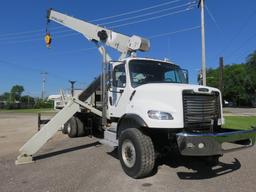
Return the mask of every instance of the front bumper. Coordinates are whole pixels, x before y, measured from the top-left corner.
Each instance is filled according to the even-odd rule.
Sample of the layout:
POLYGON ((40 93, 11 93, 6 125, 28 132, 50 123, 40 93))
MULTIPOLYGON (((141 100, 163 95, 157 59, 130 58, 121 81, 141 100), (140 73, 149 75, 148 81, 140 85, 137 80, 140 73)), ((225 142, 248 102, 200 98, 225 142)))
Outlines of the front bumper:
POLYGON ((223 155, 224 153, 239 150, 246 148, 252 147, 255 143, 256 133, 256 129, 248 130, 237 130, 221 129, 221 131, 214 133, 193 133, 183 132, 177 133, 177 141, 180 153, 185 156, 204 156, 223 155), (224 149, 224 143, 232 143, 228 147, 228 149, 224 149))

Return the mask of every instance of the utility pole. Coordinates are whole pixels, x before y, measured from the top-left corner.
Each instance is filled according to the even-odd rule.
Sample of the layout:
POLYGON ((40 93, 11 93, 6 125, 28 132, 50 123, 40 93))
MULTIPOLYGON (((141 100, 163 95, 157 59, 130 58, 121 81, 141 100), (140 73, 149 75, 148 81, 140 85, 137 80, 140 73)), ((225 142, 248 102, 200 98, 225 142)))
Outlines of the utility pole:
POLYGON ((224 77, 224 59, 225 58, 221 57, 219 59, 219 88, 222 94, 223 94, 224 88, 223 75, 224 77))
POLYGON ((206 86, 206 61, 205 44, 205 28, 204 11, 204 6, 205 0, 199 0, 198 8, 199 7, 201 7, 201 28, 202 44, 202 73, 203 85, 206 86))
POLYGON ((41 95, 41 99, 44 100, 45 94, 45 85, 48 73, 46 72, 42 72, 40 73, 42 76, 42 86, 41 95))
POLYGON ((76 82, 77 81, 73 81, 69 80, 69 83, 71 83, 71 95, 73 98, 74 94, 74 85, 76 82))

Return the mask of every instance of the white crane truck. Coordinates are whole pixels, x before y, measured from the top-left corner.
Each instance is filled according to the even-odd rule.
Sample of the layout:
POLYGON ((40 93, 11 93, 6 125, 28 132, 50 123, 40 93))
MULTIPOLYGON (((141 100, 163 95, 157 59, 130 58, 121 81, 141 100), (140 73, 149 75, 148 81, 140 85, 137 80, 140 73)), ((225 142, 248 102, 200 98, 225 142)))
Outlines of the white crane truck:
POLYGON ((183 156, 201 156, 210 157, 213 161, 226 152, 253 146, 255 142, 256 130, 231 130, 220 128, 224 123, 221 93, 217 88, 188 84, 188 73, 177 65, 171 62, 146 58, 140 58, 136 56, 135 51, 148 51, 150 45, 148 40, 135 35, 130 37, 99 26, 61 13, 50 9, 48 13, 48 21, 53 21, 81 33, 90 41, 95 43, 103 57, 102 73, 77 97, 72 98, 64 108, 58 113, 20 149, 20 154, 17 159, 16 164, 28 163, 33 161, 33 156, 58 130, 64 124, 68 122, 69 126, 65 130, 70 137, 85 136, 89 135, 98 138, 101 143, 118 148, 119 159, 125 173, 134 178, 140 178, 148 176, 153 170, 157 156, 176 148, 183 156), (113 61, 105 50, 106 45, 122 53, 118 61, 113 61), (225 149, 221 144, 226 143, 240 143, 239 147, 225 149))

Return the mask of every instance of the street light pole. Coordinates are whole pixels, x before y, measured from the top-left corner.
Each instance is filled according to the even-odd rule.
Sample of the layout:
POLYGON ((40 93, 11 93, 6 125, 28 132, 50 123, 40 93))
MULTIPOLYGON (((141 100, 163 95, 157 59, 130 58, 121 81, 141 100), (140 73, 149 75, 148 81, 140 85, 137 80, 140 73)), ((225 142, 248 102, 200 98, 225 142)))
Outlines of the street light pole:
POLYGON ((69 81, 71 84, 71 95, 73 98, 74 94, 74 85, 76 82, 77 81, 73 81, 69 80, 69 81))
POLYGON ((203 85, 206 86, 206 59, 205 42, 205 27, 204 10, 204 6, 205 0, 199 0, 199 4, 198 4, 201 8, 201 28, 202 44, 202 75, 203 85))

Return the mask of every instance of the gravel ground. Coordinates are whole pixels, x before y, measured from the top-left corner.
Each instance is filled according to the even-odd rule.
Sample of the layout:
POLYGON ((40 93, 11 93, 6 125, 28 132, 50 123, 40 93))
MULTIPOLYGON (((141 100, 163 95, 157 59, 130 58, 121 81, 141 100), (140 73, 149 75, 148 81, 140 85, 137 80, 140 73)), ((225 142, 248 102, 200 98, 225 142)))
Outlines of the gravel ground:
POLYGON ((255 148, 245 150, 224 155, 220 160, 220 165, 213 167, 207 167, 203 162, 193 158, 182 157, 174 155, 164 162, 160 163, 158 169, 155 174, 148 178, 137 180, 132 179, 125 175, 116 156, 115 151, 99 144, 95 139, 87 138, 80 138, 70 139, 66 136, 59 133, 44 146, 36 156, 36 162, 31 164, 15 166, 14 162, 18 154, 18 150, 25 142, 29 138, 36 132, 36 123, 37 119, 36 115, 28 114, 6 114, 0 113, 0 192, 26 192, 30 191, 49 192, 61 191, 59 192, 109 191, 113 192, 118 191, 131 192, 143 191, 194 192, 214 192, 218 191, 223 192, 256 192, 256 187, 254 183, 256 179, 256 153, 255 148))

